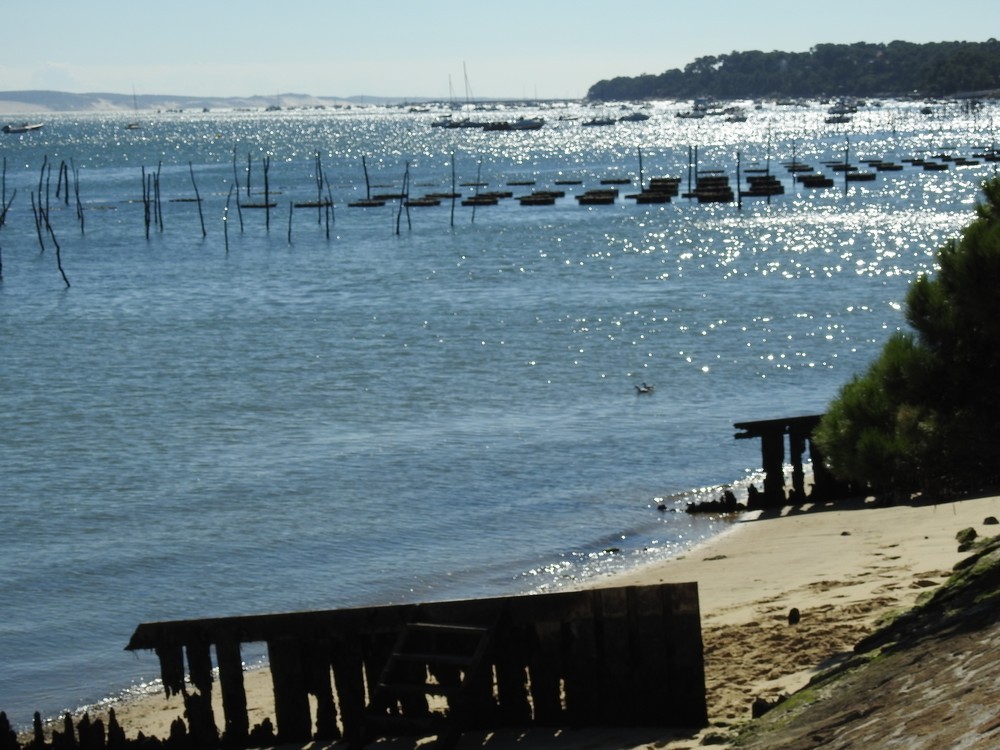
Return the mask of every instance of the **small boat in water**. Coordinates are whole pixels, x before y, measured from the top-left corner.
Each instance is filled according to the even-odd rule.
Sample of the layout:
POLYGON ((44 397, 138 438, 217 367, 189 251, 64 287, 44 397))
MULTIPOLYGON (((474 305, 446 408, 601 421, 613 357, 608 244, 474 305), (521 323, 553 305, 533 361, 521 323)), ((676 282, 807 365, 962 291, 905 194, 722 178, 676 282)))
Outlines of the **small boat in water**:
POLYGON ((484 123, 482 127, 486 131, 521 131, 538 130, 542 128, 544 124, 544 118, 527 118, 521 117, 514 121, 501 121, 484 123))
POLYGON ((33 123, 24 123, 17 125, 9 124, 4 126, 2 130, 5 133, 12 134, 25 133, 41 129, 43 127, 43 123, 31 124, 33 123))

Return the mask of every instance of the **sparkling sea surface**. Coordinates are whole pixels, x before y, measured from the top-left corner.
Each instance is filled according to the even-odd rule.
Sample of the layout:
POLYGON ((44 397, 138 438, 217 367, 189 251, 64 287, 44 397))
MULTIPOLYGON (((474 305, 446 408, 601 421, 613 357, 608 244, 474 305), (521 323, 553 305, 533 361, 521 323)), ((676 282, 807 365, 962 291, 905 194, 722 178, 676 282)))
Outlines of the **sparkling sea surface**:
POLYGON ((676 117, 690 102, 621 107, 563 104, 454 115, 493 120, 544 116, 542 130, 511 133, 431 126, 444 112, 402 108, 140 113, 141 129, 125 128, 132 115, 50 115, 40 131, 0 136, 6 221, 0 229, 0 603, 0 706, 16 725, 151 687, 159 675, 155 655, 122 650, 139 622, 554 590, 678 553, 727 526, 725 518, 688 516, 684 505, 759 478, 759 444, 734 439, 733 422, 817 413, 904 322, 903 303, 911 280, 934 270, 935 253, 971 220, 980 184, 996 174, 996 163, 955 164, 992 147, 995 104, 971 112, 956 103, 867 102, 848 124, 825 124, 829 104, 747 106, 747 122, 676 117), (700 170, 770 170, 785 194, 716 205, 678 197, 666 204, 638 205, 626 196, 652 177, 690 175, 700 170), (514 196, 489 205, 349 207, 369 194, 402 192, 405 178, 411 198, 435 192, 511 191, 514 196), (849 183, 831 165, 846 159, 866 171, 865 158, 897 161, 904 169, 849 183), (804 188, 784 166, 794 160, 834 177, 832 189, 804 188), (614 205, 579 206, 576 195, 626 178, 614 205), (551 206, 521 206, 515 196, 555 187, 566 192, 551 206), (589 118, 647 113, 646 121, 584 127, 589 118), (160 207, 147 231, 144 186, 160 207), (949 165, 936 171, 901 160, 918 157, 949 165), (272 211, 248 206, 264 202, 265 166, 272 211), (46 205, 51 230, 33 218, 46 205), (330 197, 332 212, 306 205, 330 197))

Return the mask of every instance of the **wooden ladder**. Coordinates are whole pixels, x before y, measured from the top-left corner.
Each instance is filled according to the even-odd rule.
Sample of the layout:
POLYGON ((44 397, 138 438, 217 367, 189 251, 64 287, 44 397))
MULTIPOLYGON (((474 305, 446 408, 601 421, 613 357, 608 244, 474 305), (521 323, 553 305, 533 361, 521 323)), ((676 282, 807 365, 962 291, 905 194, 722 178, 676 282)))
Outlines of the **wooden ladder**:
POLYGON ((484 625, 434 621, 422 616, 419 608, 413 619, 404 626, 373 690, 361 724, 361 733, 353 748, 362 748, 375 737, 424 736, 437 735, 435 750, 452 750, 457 744, 470 716, 474 714, 476 689, 487 676, 490 649, 499 617, 484 625), (446 705, 431 706, 427 697, 437 698, 446 705))

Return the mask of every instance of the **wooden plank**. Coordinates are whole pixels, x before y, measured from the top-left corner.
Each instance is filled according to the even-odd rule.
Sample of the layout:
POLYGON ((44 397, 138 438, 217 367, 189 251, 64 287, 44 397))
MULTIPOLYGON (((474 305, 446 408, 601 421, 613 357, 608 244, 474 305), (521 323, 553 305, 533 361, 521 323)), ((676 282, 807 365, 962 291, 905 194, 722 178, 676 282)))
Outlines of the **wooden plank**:
POLYGON ((575 610, 575 617, 563 624, 563 630, 565 665, 563 672, 566 713, 569 723, 574 726, 587 726, 595 712, 601 711, 600 698, 595 687, 599 674, 597 638, 594 614, 593 592, 582 592, 585 605, 575 610))
POLYGON ((638 725, 657 726, 663 722, 663 703, 666 698, 664 686, 670 679, 665 679, 664 669, 668 662, 667 635, 663 626, 664 608, 662 588, 648 587, 631 587, 627 590, 630 613, 630 645, 633 666, 632 682, 633 696, 630 721, 638 725))
POLYGON ((708 721, 705 686, 704 656, 697 583, 675 585, 665 589, 663 593, 668 603, 668 616, 664 618, 663 626, 670 652, 666 660, 670 669, 664 676, 664 685, 668 693, 664 705, 667 710, 664 720, 675 726, 706 726, 708 721))
POLYGON ((526 625, 541 621, 566 621, 590 616, 592 606, 588 593, 583 591, 573 591, 508 598, 505 618, 510 625, 526 625))
POLYGON ((497 704, 497 721, 500 726, 524 726, 531 722, 532 716, 528 690, 528 651, 525 626, 515 627, 507 626, 498 634, 495 645, 497 704))
POLYGON ((599 714, 595 723, 603 723, 609 725, 624 725, 628 723, 632 694, 631 674, 632 668, 629 641, 628 610, 626 590, 622 588, 598 589, 594 591, 595 616, 597 620, 598 662, 600 666, 597 689, 601 697, 599 714))
POLYGON ((559 622, 547 621, 534 623, 534 634, 529 661, 529 680, 531 700, 534 707, 534 723, 553 727, 562 723, 561 674, 560 654, 561 650, 561 627, 559 622))

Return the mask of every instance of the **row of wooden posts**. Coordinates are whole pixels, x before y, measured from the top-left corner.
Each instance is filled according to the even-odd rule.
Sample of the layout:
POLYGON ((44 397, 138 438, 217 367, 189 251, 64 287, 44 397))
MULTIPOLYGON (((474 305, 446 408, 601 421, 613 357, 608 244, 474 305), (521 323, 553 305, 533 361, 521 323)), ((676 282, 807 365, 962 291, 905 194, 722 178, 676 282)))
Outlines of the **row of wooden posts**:
MULTIPOLYGON (((638 178, 640 191, 624 196, 641 204, 665 203, 678 196, 704 203, 736 203, 741 209, 744 198, 770 198, 785 193, 782 183, 772 174, 769 156, 764 167, 755 166, 744 169, 749 189, 742 190, 741 155, 737 153, 735 191, 725 170, 700 169, 697 146, 688 150, 687 191, 680 193, 681 177, 653 177, 645 184, 642 148, 638 149, 638 178)), ((362 157, 366 197, 349 203, 349 207, 379 207, 390 201, 399 201, 394 220, 396 234, 400 234, 402 219, 405 214, 408 229, 412 229, 410 207, 439 205, 444 200, 451 200, 451 223, 454 227, 456 202, 461 198, 456 182, 455 161, 452 157, 451 191, 410 198, 410 162, 406 163, 400 191, 373 195, 366 159, 362 157)), ((262 158, 263 201, 252 201, 253 157, 248 153, 243 183, 246 199, 242 201, 237 152, 233 149, 233 178, 223 212, 223 228, 226 253, 229 249, 229 220, 234 202, 241 234, 244 230, 243 210, 263 209, 266 228, 270 232, 272 210, 277 208, 270 185, 270 157, 262 158)), ((48 240, 54 246, 57 266, 66 287, 71 286, 62 264, 61 248, 49 218, 53 195, 51 181, 52 164, 44 157, 37 188, 30 196, 35 228, 41 252, 45 252, 48 240)), ((317 151, 314 163, 316 200, 289 203, 287 231, 288 244, 292 244, 293 213, 296 208, 317 208, 317 222, 325 227, 325 236, 328 241, 335 218, 331 185, 324 172, 321 156, 317 151)), ((151 171, 141 167, 143 212, 146 240, 150 239, 150 229, 164 230, 161 164, 151 171)), ((902 164, 878 159, 864 160, 875 171, 862 171, 850 163, 850 141, 846 142, 843 160, 823 162, 831 171, 842 174, 845 195, 851 182, 875 180, 877 172, 902 170, 902 164)), ((54 200, 69 206, 72 192, 81 234, 85 233, 85 212, 80 196, 79 168, 63 160, 57 170, 54 200)), ((1000 161, 1000 151, 990 148, 970 159, 941 154, 933 158, 913 158, 901 160, 926 171, 947 170, 949 163, 961 166, 1000 161)), ((575 196, 579 205, 611 205, 619 199, 618 185, 632 184, 632 178, 604 179, 600 188, 588 190, 575 196)), ((794 181, 808 188, 829 188, 835 180, 794 157, 783 165, 794 181)), ((473 195, 461 200, 461 204, 472 208, 471 219, 474 223, 477 207, 495 205, 502 199, 514 197, 511 191, 482 191, 480 161, 475 181, 460 186, 474 188, 473 195)), ((551 205, 566 192, 560 186, 582 184, 581 180, 555 180, 555 189, 536 191, 518 198, 522 206, 551 205)), ((208 236, 201 198, 192 162, 188 164, 194 198, 174 198, 170 201, 196 203, 203 238, 208 236)), ((7 158, 3 160, 0 230, 4 226, 17 192, 7 195, 7 158)), ((0 282, 3 278, 3 258, 0 246, 0 282)), ((527 186, 535 183, 529 180, 507 184, 527 186)))
MULTIPOLYGON (((37 197, 35 192, 31 192, 31 204, 36 233, 42 253, 46 250, 45 237, 49 237, 55 249, 57 267, 67 288, 71 286, 62 264, 61 247, 49 219, 51 203, 51 164, 45 156, 39 178, 37 197), (42 200, 43 184, 45 199, 42 200)), ((0 182, 0 230, 6 223, 8 213, 17 193, 16 188, 8 200, 7 195, 7 161, 4 157, 0 182)), ((69 175, 71 168, 64 160, 59 167, 55 195, 57 201, 62 199, 68 207, 70 199, 69 175)), ((73 164, 72 169, 77 218, 82 232, 84 228, 84 214, 79 192, 79 171, 73 164)), ((3 272, 2 249, 0 249, 0 281, 3 281, 3 272)))

